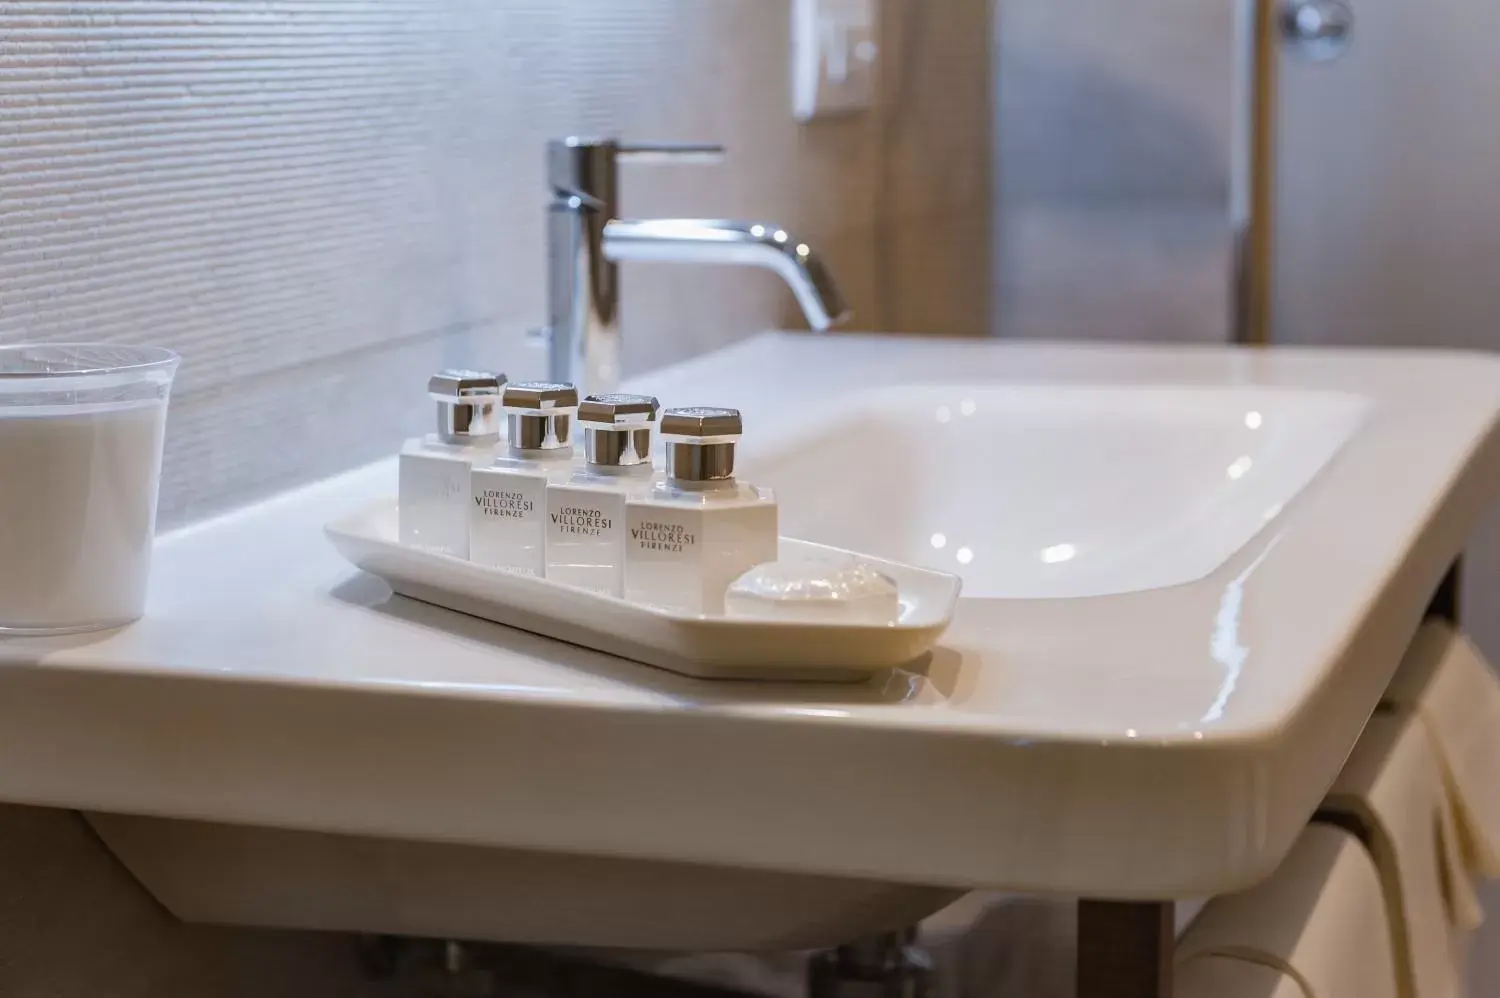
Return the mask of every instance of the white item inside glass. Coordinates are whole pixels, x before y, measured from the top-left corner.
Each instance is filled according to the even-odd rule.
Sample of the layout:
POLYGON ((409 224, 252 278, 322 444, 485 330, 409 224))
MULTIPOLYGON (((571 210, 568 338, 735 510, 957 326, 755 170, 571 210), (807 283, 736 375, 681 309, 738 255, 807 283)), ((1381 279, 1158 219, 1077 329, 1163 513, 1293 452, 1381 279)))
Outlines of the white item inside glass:
POLYGON ((0 407, 0 567, 0 631, 45 632, 88 629, 126 623, 139 617, 144 609, 155 518, 166 400, 101 405, 0 407))

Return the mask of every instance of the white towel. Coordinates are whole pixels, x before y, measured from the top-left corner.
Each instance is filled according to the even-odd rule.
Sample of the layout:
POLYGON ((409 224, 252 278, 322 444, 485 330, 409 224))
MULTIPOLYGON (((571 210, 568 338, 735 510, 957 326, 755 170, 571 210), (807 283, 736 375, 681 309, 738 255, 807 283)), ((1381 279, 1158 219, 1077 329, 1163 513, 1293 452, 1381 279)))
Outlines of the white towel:
POLYGON ((1473 643, 1446 623, 1434 621, 1424 625, 1388 691, 1385 702, 1415 711, 1425 726, 1440 761, 1457 820, 1465 862, 1472 874, 1491 878, 1500 877, 1500 679, 1473 643))
POLYGON ((1411 713, 1377 713, 1370 721, 1323 806, 1365 826, 1391 922, 1398 977, 1403 998, 1458 998, 1462 993, 1461 965, 1465 940, 1476 920, 1479 906, 1459 852, 1457 828, 1441 765, 1421 721, 1411 713))
MULTIPOLYGON (((1264 882, 1244 892, 1210 900, 1177 945, 1176 962, 1184 978, 1202 972, 1193 966, 1204 958, 1219 957, 1257 964, 1289 978, 1306 998, 1398 998, 1391 933, 1377 868, 1358 840, 1340 829, 1314 824, 1303 833, 1282 865, 1264 882)), ((1186 998, 1191 993, 1179 987, 1178 995, 1186 998)))

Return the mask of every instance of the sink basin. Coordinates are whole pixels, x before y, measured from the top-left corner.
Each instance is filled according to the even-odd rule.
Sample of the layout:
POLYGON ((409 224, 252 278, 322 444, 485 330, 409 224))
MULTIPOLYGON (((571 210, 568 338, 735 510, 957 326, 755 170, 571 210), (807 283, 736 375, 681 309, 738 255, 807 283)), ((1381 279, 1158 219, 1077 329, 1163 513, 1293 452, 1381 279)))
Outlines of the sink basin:
POLYGON ((695 681, 393 595, 380 580, 354 572, 322 537, 323 524, 395 492, 395 460, 383 461, 160 538, 146 617, 106 634, 0 641, 0 761, 0 800, 81 809, 142 882, 183 918, 215 922, 653 948, 810 946, 906 924, 971 888, 1138 900, 1206 896, 1242 889, 1270 873, 1300 835, 1379 701, 1436 587, 1500 486, 1500 359, 1429 351, 1191 349, 769 334, 630 383, 672 405, 732 405, 744 411, 743 476, 779 490, 786 533, 962 572, 967 582, 951 626, 929 657, 857 685, 695 681))
POLYGON ((799 421, 799 428, 746 448, 745 467, 758 481, 774 483, 782 503, 782 532, 962 575, 967 597, 1034 599, 1098 596, 1161 588, 1199 580, 1217 568, 1279 514, 1359 426, 1370 408, 1367 399, 1348 393, 1241 387, 994 386, 962 383, 859 391, 799 421))

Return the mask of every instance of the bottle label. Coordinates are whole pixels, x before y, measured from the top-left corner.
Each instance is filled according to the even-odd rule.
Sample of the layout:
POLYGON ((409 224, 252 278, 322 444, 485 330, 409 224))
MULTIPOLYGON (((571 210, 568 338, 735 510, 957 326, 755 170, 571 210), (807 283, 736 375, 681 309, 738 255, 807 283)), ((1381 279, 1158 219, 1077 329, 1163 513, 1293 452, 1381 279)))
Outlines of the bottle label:
POLYGON ((550 526, 555 535, 562 537, 597 538, 603 537, 615 527, 615 519, 596 506, 584 505, 561 505, 549 514, 550 526))
POLYGON ((630 527, 630 541, 635 550, 676 554, 686 554, 696 547, 698 540, 696 533, 687 525, 659 519, 643 518, 630 527))
POLYGON ((713 614, 723 613, 725 592, 731 582, 749 568, 777 558, 777 513, 775 503, 687 504, 649 499, 627 504, 626 577, 626 599, 688 613, 713 614))
POLYGON ((614 596, 622 595, 625 548, 625 496, 616 490, 554 485, 547 492, 547 577, 552 580, 614 596))
POLYGON ((627 506, 625 599, 688 613, 702 612, 704 600, 703 560, 700 550, 705 522, 703 510, 646 502, 627 506))
POLYGON ((483 468, 473 471, 469 503, 470 531, 470 560, 478 564, 539 575, 544 573, 544 541, 546 489, 546 475, 494 468, 483 468))
POLYGON ((475 491, 472 499, 482 517, 498 519, 524 520, 535 511, 535 504, 524 491, 505 488, 481 488, 475 491))

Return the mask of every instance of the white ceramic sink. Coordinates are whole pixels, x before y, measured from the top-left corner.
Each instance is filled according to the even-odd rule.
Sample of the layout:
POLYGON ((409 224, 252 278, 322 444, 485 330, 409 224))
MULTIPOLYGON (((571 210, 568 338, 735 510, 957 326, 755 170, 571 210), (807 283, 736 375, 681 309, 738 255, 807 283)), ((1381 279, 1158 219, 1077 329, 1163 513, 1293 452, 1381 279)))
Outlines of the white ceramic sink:
POLYGON ((784 533, 961 574, 966 596, 1021 599, 1099 596, 1159 588, 1194 581, 1212 572, 1278 515, 1359 426, 1370 406, 1364 397, 1338 392, 1244 387, 1001 386, 953 383, 858 391, 806 413, 796 427, 747 444, 744 468, 759 481, 774 483, 782 503, 784 533))
POLYGON ((322 537, 322 525, 395 490, 391 459, 161 538, 146 618, 105 635, 0 641, 0 800, 100 811, 99 829, 165 904, 189 919, 537 941, 652 946, 814 945, 907 922, 969 887, 1147 900, 1208 895, 1243 888, 1270 872, 1302 831, 1383 693, 1437 583, 1500 488, 1500 360, 1435 352, 1190 349, 768 334, 634 382, 672 405, 729 404, 745 411, 744 476, 778 488, 789 533, 960 571, 968 581, 952 625, 931 657, 859 685, 716 683, 685 678, 398 597, 350 568, 322 537))

